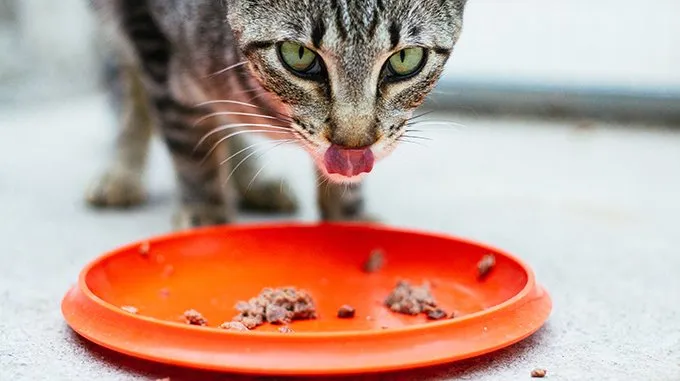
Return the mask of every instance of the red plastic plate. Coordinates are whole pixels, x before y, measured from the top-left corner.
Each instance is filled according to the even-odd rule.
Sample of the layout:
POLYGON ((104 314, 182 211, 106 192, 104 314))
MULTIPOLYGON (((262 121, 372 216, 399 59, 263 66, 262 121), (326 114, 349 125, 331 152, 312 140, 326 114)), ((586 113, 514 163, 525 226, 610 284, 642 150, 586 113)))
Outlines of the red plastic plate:
POLYGON ((107 348, 141 358, 170 364, 212 370, 254 374, 285 375, 328 375, 388 371, 434 365, 478 356, 510 345, 530 335, 543 325, 551 311, 551 298, 536 282, 530 268, 519 260, 497 249, 452 237, 368 225, 321 224, 317 225, 271 225, 218 227, 178 233, 123 247, 96 259, 83 270, 78 283, 63 298, 62 309, 67 323, 82 336, 107 348), (263 287, 293 286, 309 291, 317 303, 319 319, 292 323, 293 334, 280 334, 275 326, 265 325, 248 332, 231 332, 215 328, 235 315, 235 302, 257 295, 263 287), (415 283, 430 282, 434 296, 445 310, 456 311, 459 317, 440 321, 429 321, 423 316, 409 316, 393 313, 382 304, 399 279, 415 283), (386 264, 379 272, 369 274, 362 271, 362 265, 374 248, 385 252, 386 264), (482 282, 477 277, 477 262, 489 252, 496 256, 496 266, 482 282), (196 309, 208 319, 209 327, 188 326, 180 318, 186 309, 196 309), (337 309, 344 304, 354 305, 358 314, 353 320, 336 318, 337 309), (137 315, 121 310, 122 305, 138 308, 137 315))

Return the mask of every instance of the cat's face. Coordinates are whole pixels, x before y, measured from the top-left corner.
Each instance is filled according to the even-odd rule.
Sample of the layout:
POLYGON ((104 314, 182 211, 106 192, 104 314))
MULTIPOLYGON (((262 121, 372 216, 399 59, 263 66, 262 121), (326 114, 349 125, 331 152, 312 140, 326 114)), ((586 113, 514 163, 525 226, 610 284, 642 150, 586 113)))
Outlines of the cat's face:
POLYGON ((389 154, 405 130, 405 126, 414 109, 420 105, 436 83, 461 31, 464 1, 458 0, 230 0, 228 6, 230 24, 254 74, 265 88, 279 99, 294 122, 292 126, 303 138, 318 165, 333 181, 354 181, 371 170, 375 161, 389 154))

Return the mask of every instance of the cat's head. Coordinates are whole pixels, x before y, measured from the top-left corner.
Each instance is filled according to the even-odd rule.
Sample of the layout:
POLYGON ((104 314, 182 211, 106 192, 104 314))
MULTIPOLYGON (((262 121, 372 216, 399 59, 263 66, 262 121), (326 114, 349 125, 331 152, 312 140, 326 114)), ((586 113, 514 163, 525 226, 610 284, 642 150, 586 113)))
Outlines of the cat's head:
POLYGON ((334 181, 354 181, 371 170, 375 161, 389 154, 405 131, 408 120, 437 82, 461 31, 464 0, 228 0, 228 20, 251 69, 264 88, 273 93, 283 104, 294 122, 292 126, 301 135, 320 168, 334 181))

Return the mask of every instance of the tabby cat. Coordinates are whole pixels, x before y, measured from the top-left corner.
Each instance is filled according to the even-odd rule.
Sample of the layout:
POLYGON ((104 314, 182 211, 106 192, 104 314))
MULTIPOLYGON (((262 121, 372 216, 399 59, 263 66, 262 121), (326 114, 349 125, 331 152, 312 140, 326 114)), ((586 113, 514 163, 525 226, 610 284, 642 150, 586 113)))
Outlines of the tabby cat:
POLYGON ((142 179, 152 130, 157 127, 171 154, 178 180, 181 202, 176 221, 177 228, 231 222, 239 206, 277 211, 294 210, 297 200, 277 181, 258 180, 255 160, 265 147, 262 142, 247 146, 245 136, 257 132, 273 138, 273 145, 299 143, 312 155, 321 179, 317 199, 323 220, 345 220, 363 218, 364 209, 359 182, 378 160, 390 154, 404 134, 412 114, 435 85, 461 32, 465 0, 91 0, 104 25, 111 26, 121 81, 121 124, 115 155, 107 171, 87 193, 90 204, 108 207, 138 205, 146 195, 142 179))

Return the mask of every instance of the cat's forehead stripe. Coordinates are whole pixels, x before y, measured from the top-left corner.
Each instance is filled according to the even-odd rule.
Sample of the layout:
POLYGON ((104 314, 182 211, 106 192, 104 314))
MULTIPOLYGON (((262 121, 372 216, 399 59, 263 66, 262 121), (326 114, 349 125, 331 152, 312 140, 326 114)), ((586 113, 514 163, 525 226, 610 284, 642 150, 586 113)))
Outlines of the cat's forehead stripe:
POLYGON ((317 18, 312 29, 311 38, 313 46, 318 49, 321 47, 322 41, 324 36, 326 32, 326 28, 324 20, 321 18, 317 18))
POLYGON ((346 6, 343 1, 332 0, 333 8, 335 11, 335 21, 336 27, 340 36, 343 40, 347 39, 348 33, 349 21, 349 17, 346 6))
POLYGON ((399 44, 401 40, 401 25, 399 22, 393 21, 390 26, 389 31, 390 35, 390 39, 391 49, 395 49, 399 44))
POLYGON ((384 13, 385 8, 382 0, 361 0, 357 1, 343 0, 330 0, 331 7, 334 11, 335 24, 339 37, 343 40, 347 40, 351 34, 353 38, 359 37, 359 39, 372 39, 376 31, 379 22, 381 18, 381 13, 384 13))

